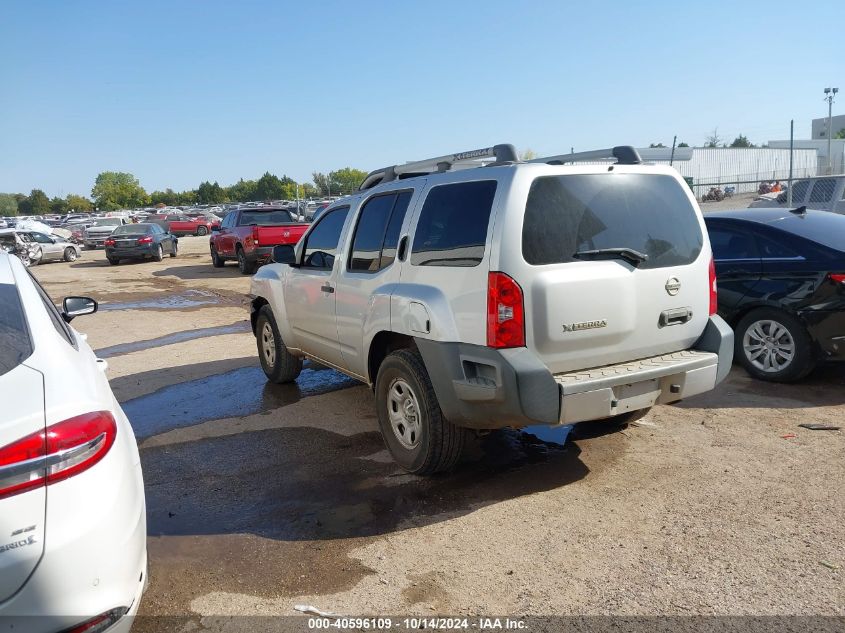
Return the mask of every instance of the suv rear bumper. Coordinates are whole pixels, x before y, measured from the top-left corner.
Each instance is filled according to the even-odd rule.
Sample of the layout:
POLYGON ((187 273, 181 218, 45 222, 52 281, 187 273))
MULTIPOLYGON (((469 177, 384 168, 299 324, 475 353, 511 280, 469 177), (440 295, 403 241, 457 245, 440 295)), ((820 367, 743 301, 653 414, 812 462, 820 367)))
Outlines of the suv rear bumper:
POLYGON ((692 349, 610 366, 554 375, 527 347, 501 350, 459 343, 444 343, 423 339, 416 342, 427 368, 445 418, 458 425, 478 429, 569 423, 605 418, 662 403, 670 403, 710 390, 727 376, 733 357, 733 331, 719 316, 710 318, 703 334, 692 349))

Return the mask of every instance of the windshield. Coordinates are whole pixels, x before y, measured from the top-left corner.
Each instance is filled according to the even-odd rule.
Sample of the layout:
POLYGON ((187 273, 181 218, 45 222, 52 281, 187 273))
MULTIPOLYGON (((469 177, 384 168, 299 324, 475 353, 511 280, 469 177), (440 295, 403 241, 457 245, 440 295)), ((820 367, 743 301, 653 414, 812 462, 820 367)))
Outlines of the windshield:
POLYGON ((255 224, 265 226, 271 226, 292 223, 293 220, 289 212, 285 210, 251 210, 242 212, 240 224, 245 225, 255 224))
POLYGON ((703 237, 696 211, 683 188, 673 177, 662 175, 616 173, 541 177, 534 181, 529 192, 523 228, 522 244, 523 256, 529 264, 541 265, 580 261, 592 251, 602 251, 598 256, 607 255, 607 249, 626 249, 647 256, 639 265, 641 269, 690 264, 696 260, 702 249, 703 237))
POLYGON ((107 219, 99 219, 94 221, 93 226, 120 226, 122 222, 118 219, 109 218, 107 219))

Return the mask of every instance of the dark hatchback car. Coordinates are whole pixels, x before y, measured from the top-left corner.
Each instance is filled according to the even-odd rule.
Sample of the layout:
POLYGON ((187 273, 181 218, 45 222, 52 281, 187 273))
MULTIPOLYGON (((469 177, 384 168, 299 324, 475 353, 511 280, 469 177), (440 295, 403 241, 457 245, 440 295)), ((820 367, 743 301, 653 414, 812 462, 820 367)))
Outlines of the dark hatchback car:
POLYGON ((716 264, 719 314, 735 329, 735 356, 753 376, 766 380, 784 382, 795 381, 807 375, 820 360, 845 360, 845 216, 825 211, 798 209, 751 208, 707 213, 705 217, 716 264))
POLYGON ((156 224, 148 223, 137 223, 118 227, 104 242, 106 256, 110 264, 116 265, 123 259, 153 259, 161 262, 165 253, 172 257, 176 257, 178 252, 178 238, 166 231, 156 224))

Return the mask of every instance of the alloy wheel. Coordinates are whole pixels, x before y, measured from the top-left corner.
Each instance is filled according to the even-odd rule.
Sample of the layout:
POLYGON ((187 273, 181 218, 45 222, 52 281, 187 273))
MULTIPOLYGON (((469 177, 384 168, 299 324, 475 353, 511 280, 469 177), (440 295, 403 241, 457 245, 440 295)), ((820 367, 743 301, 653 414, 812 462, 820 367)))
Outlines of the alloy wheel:
POLYGON ((792 333, 782 324, 773 320, 758 320, 750 325, 746 330, 743 336, 742 346, 747 359, 756 368, 767 373, 773 373, 782 371, 790 365, 795 357, 796 348, 792 333))
POLYGON ((276 355, 275 338, 271 324, 265 321, 261 333, 261 340, 262 352, 269 368, 275 367, 276 355))
POLYGON ((405 380, 398 378, 392 381, 389 387, 387 397, 388 415, 393 432, 400 444, 406 449, 413 450, 419 443, 421 436, 421 429, 420 408, 416 394, 405 380))

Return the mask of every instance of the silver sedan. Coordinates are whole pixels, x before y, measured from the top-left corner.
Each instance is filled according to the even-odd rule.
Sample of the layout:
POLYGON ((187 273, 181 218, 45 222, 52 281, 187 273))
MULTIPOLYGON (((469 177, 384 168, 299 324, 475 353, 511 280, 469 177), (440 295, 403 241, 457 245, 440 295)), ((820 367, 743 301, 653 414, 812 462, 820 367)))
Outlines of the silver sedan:
POLYGON ((33 253, 32 262, 45 263, 53 261, 63 261, 72 262, 81 256, 81 250, 79 246, 58 236, 32 231, 19 231, 18 234, 25 241, 31 242, 35 248, 31 249, 33 253))

